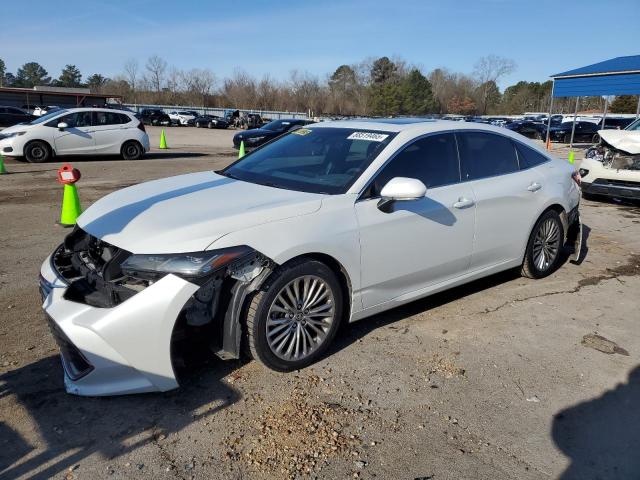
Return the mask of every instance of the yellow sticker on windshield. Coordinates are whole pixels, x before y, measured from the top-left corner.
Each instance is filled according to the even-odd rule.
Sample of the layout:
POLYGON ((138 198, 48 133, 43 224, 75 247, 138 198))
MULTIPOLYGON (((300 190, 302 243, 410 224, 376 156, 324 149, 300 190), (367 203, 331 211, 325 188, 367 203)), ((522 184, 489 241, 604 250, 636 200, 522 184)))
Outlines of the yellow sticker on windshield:
POLYGON ((309 134, 313 131, 310 129, 301 128, 290 132, 293 134, 304 136, 309 134))

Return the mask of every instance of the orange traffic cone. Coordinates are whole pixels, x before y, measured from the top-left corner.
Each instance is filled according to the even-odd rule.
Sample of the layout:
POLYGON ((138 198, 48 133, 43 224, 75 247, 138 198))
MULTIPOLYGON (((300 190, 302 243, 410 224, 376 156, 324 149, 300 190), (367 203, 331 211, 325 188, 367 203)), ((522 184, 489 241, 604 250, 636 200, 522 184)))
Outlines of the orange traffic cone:
POLYGON ((547 139, 546 144, 546 148, 549 152, 552 148, 551 149, 551 144, 550 135, 547 139))

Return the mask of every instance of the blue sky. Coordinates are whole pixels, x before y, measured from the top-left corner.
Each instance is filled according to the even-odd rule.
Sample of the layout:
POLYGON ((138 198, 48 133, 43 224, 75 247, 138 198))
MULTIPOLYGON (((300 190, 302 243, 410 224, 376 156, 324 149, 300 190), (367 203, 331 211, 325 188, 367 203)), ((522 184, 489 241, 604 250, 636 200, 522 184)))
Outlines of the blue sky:
POLYGON ((237 66, 258 77, 267 73, 276 78, 286 78, 291 70, 296 69, 324 76, 343 63, 356 63, 369 56, 398 55, 428 72, 437 66, 470 73, 478 57, 494 54, 514 59, 518 66, 516 72, 500 82, 502 87, 522 79, 532 81, 546 80, 551 74, 618 56, 639 54, 640 0, 617 0, 613 2, 590 0, 390 0, 385 1, 311 0, 280 1, 256 0, 193 1, 137 0, 104 1, 86 0, 32 0, 20 2, 3 2, 3 26, 0 30, 0 56, 12 73, 26 61, 38 61, 56 78, 65 63, 75 63, 85 76, 95 72, 110 76, 120 74, 127 59, 138 58, 142 66, 149 55, 157 54, 179 69, 209 68, 220 78, 230 74, 237 66))

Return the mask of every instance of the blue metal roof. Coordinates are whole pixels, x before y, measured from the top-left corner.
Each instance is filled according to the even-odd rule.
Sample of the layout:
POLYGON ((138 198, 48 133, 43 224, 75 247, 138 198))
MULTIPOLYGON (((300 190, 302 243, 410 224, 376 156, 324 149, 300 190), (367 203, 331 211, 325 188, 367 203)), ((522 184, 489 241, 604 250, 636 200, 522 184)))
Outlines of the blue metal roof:
POLYGON ((553 78, 582 75, 605 74, 628 72, 640 72, 640 55, 630 56, 618 57, 590 65, 579 68, 556 74, 550 76, 553 78))
POLYGON ((640 55, 619 57, 576 69, 553 75, 554 83, 553 97, 593 96, 606 95, 633 95, 640 94, 640 55))

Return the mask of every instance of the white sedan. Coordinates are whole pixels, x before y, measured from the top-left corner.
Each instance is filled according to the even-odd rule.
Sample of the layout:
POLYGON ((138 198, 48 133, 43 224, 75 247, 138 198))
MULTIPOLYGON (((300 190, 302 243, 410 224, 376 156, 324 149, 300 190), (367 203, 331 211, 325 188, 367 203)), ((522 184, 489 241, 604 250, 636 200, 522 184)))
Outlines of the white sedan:
POLYGON ((43 115, 28 123, 23 123, 4 129, 0 133, 0 153, 6 156, 21 157, 29 162, 36 163, 45 162, 58 155, 121 155, 124 159, 133 160, 138 159, 150 149, 149 138, 142 123, 133 113, 111 109, 89 108, 75 108, 71 109, 62 109, 43 115))
POLYGON ((173 111, 168 114, 172 122, 178 125, 185 126, 190 126, 194 125, 194 121, 196 117, 193 113, 186 111, 173 111))
POLYGON ((94 203, 79 219, 77 227, 42 265, 40 281, 44 309, 61 348, 67 392, 83 395, 104 395, 168 390, 179 386, 174 367, 179 344, 190 348, 204 341, 222 359, 237 358, 245 342, 252 357, 273 370, 289 371, 305 367, 323 356, 343 322, 352 322, 426 296, 506 269, 519 268, 524 276, 541 279, 558 268, 569 227, 578 221, 579 189, 572 178, 572 167, 508 130, 483 124, 408 119, 382 120, 325 122, 294 130, 261 147, 219 172, 205 171, 148 182, 117 191, 94 203))

